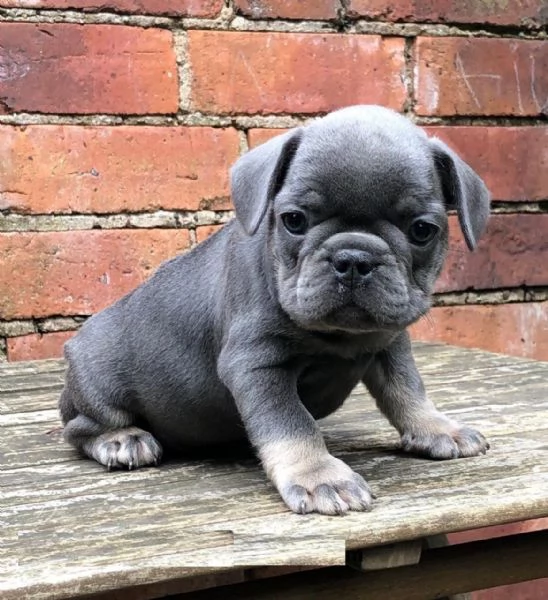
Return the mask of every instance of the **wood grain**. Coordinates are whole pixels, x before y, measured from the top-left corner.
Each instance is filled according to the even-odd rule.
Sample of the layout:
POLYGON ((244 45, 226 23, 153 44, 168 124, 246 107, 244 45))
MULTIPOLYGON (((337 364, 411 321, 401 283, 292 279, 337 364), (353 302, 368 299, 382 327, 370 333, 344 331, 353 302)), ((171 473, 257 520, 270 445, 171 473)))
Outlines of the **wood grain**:
POLYGON ((363 388, 357 389, 341 410, 320 423, 330 450, 367 479, 378 497, 371 513, 352 513, 344 517, 290 514, 253 457, 168 461, 158 468, 108 473, 99 465, 80 456, 62 440, 56 404, 65 373, 62 360, 0 365, 0 596, 3 600, 68 598, 124 589, 134 591, 127 597, 143 599, 181 590, 242 581, 263 572, 257 566, 344 565, 345 550, 376 547, 451 532, 548 515, 548 364, 439 345, 417 345, 416 357, 431 397, 447 413, 482 430, 492 445, 486 456, 441 463, 401 454, 397 434, 378 412, 363 388))

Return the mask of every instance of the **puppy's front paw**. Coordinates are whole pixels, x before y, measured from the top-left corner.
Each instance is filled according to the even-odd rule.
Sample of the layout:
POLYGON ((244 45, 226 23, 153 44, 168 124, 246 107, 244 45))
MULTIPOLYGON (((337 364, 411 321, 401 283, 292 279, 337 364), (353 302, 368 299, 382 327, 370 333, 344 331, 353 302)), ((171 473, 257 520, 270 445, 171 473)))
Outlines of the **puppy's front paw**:
POLYGON ((83 450, 91 457, 111 470, 113 468, 126 468, 131 469, 149 465, 158 465, 162 455, 162 447, 150 433, 136 427, 128 428, 107 432, 89 441, 83 446, 83 450))
POLYGON ((373 495, 368 485, 362 477, 351 469, 342 461, 327 454, 301 464, 297 464, 287 467, 275 483, 284 501, 292 511, 302 514, 316 512, 328 515, 342 515, 350 510, 361 511, 371 510, 373 495))
POLYGON ((405 432, 402 436, 402 447, 404 451, 440 460, 477 456, 485 453, 489 448, 489 444, 480 432, 470 427, 463 426, 441 415, 432 421, 422 424, 412 431, 405 432))

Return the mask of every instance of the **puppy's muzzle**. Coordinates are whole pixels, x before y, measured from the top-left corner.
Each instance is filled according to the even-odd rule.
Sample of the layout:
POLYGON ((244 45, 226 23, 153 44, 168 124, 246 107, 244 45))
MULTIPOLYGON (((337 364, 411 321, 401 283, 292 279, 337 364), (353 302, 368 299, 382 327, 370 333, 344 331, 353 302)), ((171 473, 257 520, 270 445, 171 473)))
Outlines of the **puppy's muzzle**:
POLYGON ((331 258, 330 262, 334 270, 337 281, 347 284, 353 283, 358 284, 363 284, 369 279, 373 271, 378 266, 378 262, 368 251, 357 249, 340 249, 335 252, 331 258))

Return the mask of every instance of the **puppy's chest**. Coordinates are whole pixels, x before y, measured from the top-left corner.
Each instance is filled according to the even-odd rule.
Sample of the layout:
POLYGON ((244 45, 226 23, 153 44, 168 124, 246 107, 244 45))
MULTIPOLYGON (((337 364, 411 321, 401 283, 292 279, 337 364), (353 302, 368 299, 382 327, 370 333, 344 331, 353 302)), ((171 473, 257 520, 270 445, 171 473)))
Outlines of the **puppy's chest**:
POLYGON ((365 357, 358 360, 347 360, 336 357, 322 357, 308 363, 303 369, 298 379, 297 385, 299 397, 308 410, 316 419, 325 417, 338 408, 344 401, 363 376, 369 359, 365 357))

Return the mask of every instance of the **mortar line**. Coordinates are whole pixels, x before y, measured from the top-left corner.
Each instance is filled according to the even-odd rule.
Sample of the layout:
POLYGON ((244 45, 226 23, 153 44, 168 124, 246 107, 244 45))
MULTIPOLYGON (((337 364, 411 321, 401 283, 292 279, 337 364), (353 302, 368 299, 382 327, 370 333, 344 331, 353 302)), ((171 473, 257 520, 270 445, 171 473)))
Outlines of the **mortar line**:
MULTIPOLYGON (((0 233, 29 233, 112 230, 157 229, 180 229, 193 230, 198 227, 224 224, 234 217, 233 209, 215 211, 201 210, 191 211, 166 210, 149 212, 145 210, 132 213, 125 212, 104 214, 96 213, 73 213, 69 214, 57 213, 51 214, 45 213, 28 214, 8 210, 0 211, 0 233)), ((510 217, 514 215, 534 214, 536 215, 548 213, 548 199, 543 201, 529 202, 492 201, 491 215, 506 215, 510 217)), ((240 142, 245 143, 243 132, 240 142)))
MULTIPOLYGON (((303 113, 241 114, 237 115, 207 114, 195 111, 186 113, 181 111, 174 116, 164 115, 122 115, 98 113, 94 114, 56 114, 21 112, 0 115, 0 125, 26 127, 36 125, 97 127, 142 127, 146 126, 157 127, 176 127, 180 126, 193 127, 232 128, 243 130, 254 128, 286 128, 299 126, 325 115, 327 112, 303 113)), ((515 127, 528 127, 547 126, 548 116, 484 116, 480 115, 432 116, 417 115, 407 110, 407 116, 420 126, 453 126, 498 127, 502 128, 515 127)))
POLYGON ((280 19, 267 20, 251 19, 235 14, 230 4, 224 6, 218 16, 212 18, 140 14, 112 11, 86 13, 70 10, 3 8, 0 17, 0 22, 39 23, 53 24, 62 23, 105 25, 119 25, 144 28, 161 28, 174 31, 200 29, 226 31, 251 31, 264 32, 268 31, 314 33, 350 33, 410 37, 421 35, 440 37, 487 37, 503 39, 534 40, 548 39, 548 35, 541 26, 524 26, 500 25, 489 23, 437 23, 415 22, 401 23, 363 18, 348 19, 344 2, 340 2, 343 7, 341 18, 333 21, 326 20, 280 19))

